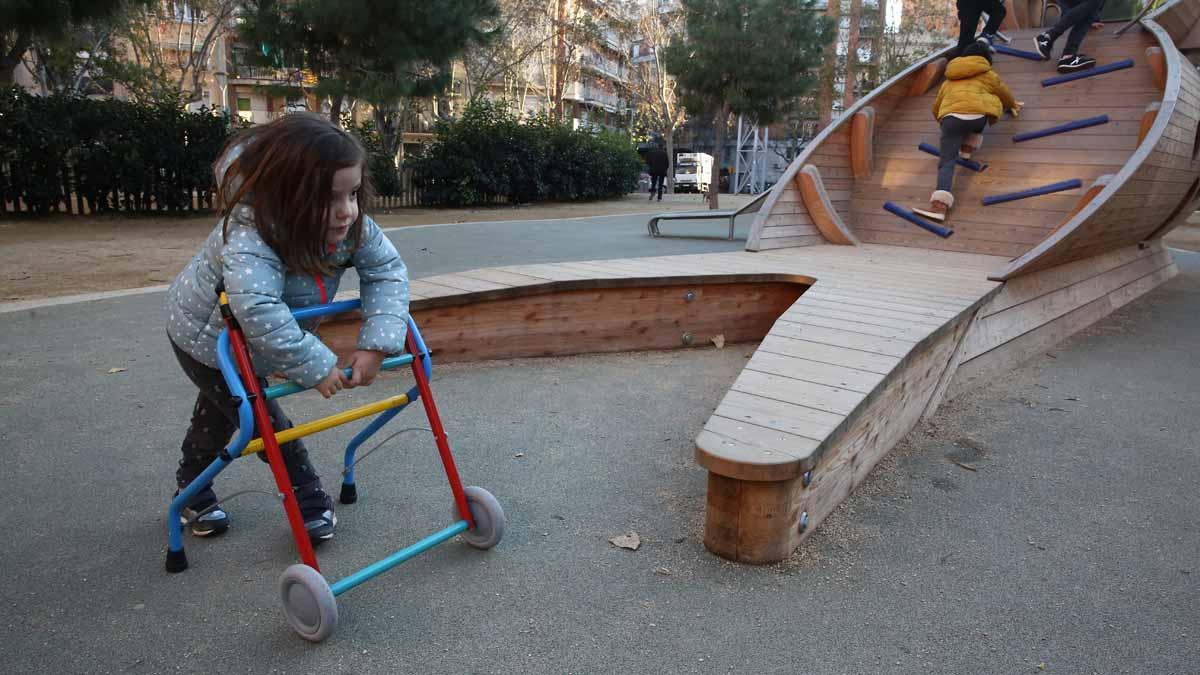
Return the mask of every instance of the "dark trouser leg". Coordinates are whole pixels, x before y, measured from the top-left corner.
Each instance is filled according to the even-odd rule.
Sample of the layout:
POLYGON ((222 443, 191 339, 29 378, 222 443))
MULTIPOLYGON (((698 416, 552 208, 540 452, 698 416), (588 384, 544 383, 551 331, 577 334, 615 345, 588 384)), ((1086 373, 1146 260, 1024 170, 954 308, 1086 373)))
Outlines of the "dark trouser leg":
POLYGON ((651 177, 651 195, 657 194, 658 198, 662 196, 665 179, 665 176, 661 175, 656 175, 651 177))
POLYGON ((960 32, 956 54, 960 55, 965 48, 976 40, 976 29, 984 7, 976 0, 957 0, 957 10, 960 23, 960 32))
POLYGON ((941 135, 937 184, 937 189, 951 192, 959 152, 965 136, 972 133, 981 133, 986 127, 986 117, 975 120, 965 120, 950 116, 946 116, 940 121, 941 135))
MULTIPOLYGON (((200 391, 189 428, 182 446, 182 457, 177 474, 177 484, 182 488, 203 471, 229 441, 238 424, 237 406, 219 371, 197 361, 172 343, 173 350, 183 370, 200 391)), ((304 485, 318 479, 317 474, 309 462, 306 448, 300 439, 280 446, 292 485, 304 485)), ((267 401, 267 408, 274 428, 277 432, 294 426, 275 401, 267 401)), ((266 386, 265 379, 260 378, 260 385, 266 386)))
POLYGON ((1048 32, 1054 40, 1070 30, 1070 34, 1062 52, 1063 55, 1076 55, 1090 28, 1091 23, 1102 0, 1062 0, 1069 8, 1048 32))
POLYGON ((1006 15, 1006 10, 1003 3, 993 0, 984 7, 984 9, 988 16, 988 20, 984 26, 983 33, 990 35, 997 33, 1003 20, 1006 15))

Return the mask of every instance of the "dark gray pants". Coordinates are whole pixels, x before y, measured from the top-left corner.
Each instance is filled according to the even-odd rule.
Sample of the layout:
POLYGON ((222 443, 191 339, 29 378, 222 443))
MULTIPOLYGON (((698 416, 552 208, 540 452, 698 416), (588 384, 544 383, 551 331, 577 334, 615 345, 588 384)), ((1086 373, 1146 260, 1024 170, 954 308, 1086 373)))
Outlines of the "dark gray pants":
POLYGON ((987 121, 986 117, 973 120, 965 120, 951 116, 947 116, 940 119, 941 138, 939 151, 940 157, 937 178, 937 190, 952 191, 954 175, 961 145, 968 134, 982 133, 986 127, 987 121))
POLYGON ((960 23, 960 33, 955 56, 961 55, 964 49, 976 40, 976 28, 983 12, 988 14, 988 20, 983 30, 983 34, 993 34, 998 31, 1002 22, 1006 15, 1006 10, 1002 0, 957 0, 956 4, 958 16, 960 23))
MULTIPOLYGON (((239 425, 237 405, 220 372, 198 361, 172 343, 173 351, 185 374, 199 389, 190 424, 182 444, 182 456, 176 474, 177 486, 182 489, 198 476, 216 457, 229 441, 239 425)), ((318 479, 302 440, 297 440, 282 445, 281 449, 292 486, 304 486, 318 479)), ((267 401, 267 406, 274 428, 277 432, 294 426, 275 401, 267 401)), ((265 378, 259 378, 260 387, 266 387, 265 378)), ((265 453, 259 453, 260 459, 266 460, 265 453)))
POLYGON ((1063 56, 1078 54, 1083 41, 1090 29, 1091 24, 1096 18, 1103 0, 1060 0, 1060 3, 1068 8, 1066 12, 1062 14, 1059 20, 1048 32, 1052 39, 1056 40, 1069 30, 1070 34, 1062 52, 1063 56))
POLYGON ((656 193, 660 201, 662 197, 666 175, 651 175, 651 180, 650 195, 654 196, 656 193))

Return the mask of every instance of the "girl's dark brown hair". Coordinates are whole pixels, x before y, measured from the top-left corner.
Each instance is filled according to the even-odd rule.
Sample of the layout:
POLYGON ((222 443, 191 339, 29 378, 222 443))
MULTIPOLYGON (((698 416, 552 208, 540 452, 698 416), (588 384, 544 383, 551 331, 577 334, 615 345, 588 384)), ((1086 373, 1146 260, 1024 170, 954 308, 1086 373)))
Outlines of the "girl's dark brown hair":
POLYGON ((227 239, 230 215, 237 206, 244 204, 253 208, 256 228, 266 244, 272 248, 290 270, 307 274, 330 273, 333 269, 325 260, 328 218, 331 200, 333 176, 338 170, 358 166, 362 168, 362 185, 358 192, 359 213, 347 236, 356 249, 362 242, 364 207, 373 193, 369 180, 365 151, 358 140, 323 117, 310 113, 291 113, 267 124, 246 130, 230 140, 214 167, 218 188, 218 203, 224 219, 224 234, 227 239), (241 148, 231 162, 227 159, 235 148, 241 148))

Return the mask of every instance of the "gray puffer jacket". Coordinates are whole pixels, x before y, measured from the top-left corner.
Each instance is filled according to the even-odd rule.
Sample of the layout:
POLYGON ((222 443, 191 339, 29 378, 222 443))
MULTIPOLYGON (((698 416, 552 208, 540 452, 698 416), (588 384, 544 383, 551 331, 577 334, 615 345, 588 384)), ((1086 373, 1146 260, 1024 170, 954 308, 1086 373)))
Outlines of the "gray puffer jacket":
POLYGON ((282 261, 258 234, 250 207, 241 206, 231 213, 227 244, 223 240, 220 222, 195 256, 173 282, 167 294, 168 335, 178 347, 202 363, 217 369, 216 342, 224 323, 220 315, 215 287, 223 279, 231 307, 245 334, 258 374, 281 372, 289 379, 307 388, 317 384, 336 364, 336 355, 312 333, 319 321, 306 321, 302 327, 290 314, 291 309, 332 301, 345 268, 354 266, 359 274, 364 321, 358 337, 358 349, 397 353, 405 346, 409 291, 406 268, 392 243, 371 218, 364 216, 362 246, 353 252, 350 240, 343 241, 327 257, 337 272, 320 280, 286 269, 282 261))

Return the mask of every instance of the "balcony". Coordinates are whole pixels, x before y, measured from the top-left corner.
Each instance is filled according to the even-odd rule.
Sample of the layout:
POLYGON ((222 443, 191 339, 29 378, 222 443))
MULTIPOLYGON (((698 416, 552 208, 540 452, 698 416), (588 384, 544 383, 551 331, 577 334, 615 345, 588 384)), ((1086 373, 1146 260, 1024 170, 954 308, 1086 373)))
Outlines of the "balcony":
POLYGON ((601 107, 611 112, 618 112, 621 105, 621 100, 616 94, 604 91, 597 88, 585 85, 579 82, 574 82, 566 87, 562 99, 576 101, 595 107, 601 107))
POLYGON ((256 84, 291 85, 300 86, 302 82, 308 79, 307 74, 299 70, 285 69, 263 66, 248 65, 239 63, 232 63, 228 75, 230 84, 256 84))

